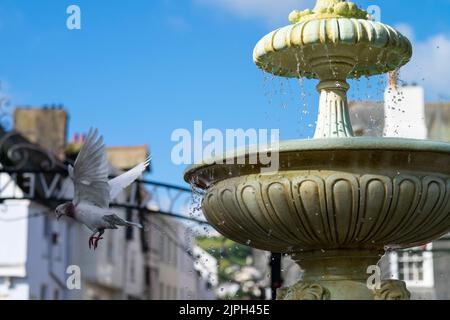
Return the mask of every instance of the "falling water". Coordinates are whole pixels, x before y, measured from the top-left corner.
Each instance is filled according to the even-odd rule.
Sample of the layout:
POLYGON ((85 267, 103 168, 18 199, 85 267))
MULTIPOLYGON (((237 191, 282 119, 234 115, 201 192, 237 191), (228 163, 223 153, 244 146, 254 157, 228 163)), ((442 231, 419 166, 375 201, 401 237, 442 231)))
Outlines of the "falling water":
POLYGON ((191 182, 190 180, 191 195, 192 193, 191 201, 189 207, 189 217, 192 218, 198 218, 202 216, 202 204, 205 193, 206 192, 202 190, 196 186, 198 183, 198 178, 197 176, 197 181, 192 180, 191 182))
POLYGON ((300 47, 300 55, 296 51, 295 55, 297 66, 297 72, 300 90, 300 102, 301 104, 298 109, 298 128, 297 130, 299 137, 302 137, 302 131, 308 132, 308 128, 305 126, 305 122, 306 118, 309 114, 308 106, 306 97, 306 93, 304 80, 305 78, 301 68, 302 65, 306 65, 306 61, 304 60, 304 56, 303 47, 300 47))
POLYGON ((285 79, 280 77, 277 77, 279 90, 280 101, 281 105, 281 109, 285 109, 287 108, 286 95, 287 95, 284 80, 285 82, 285 79))
POLYGON ((263 76, 263 83, 264 95, 267 99, 268 100, 268 104, 271 105, 272 104, 273 96, 273 91, 270 87, 274 78, 274 76, 273 75, 266 72, 267 71, 262 70, 263 76))
POLYGON ((385 75, 378 75, 377 78, 377 87, 376 94, 380 102, 384 100, 384 94, 387 83, 385 75))

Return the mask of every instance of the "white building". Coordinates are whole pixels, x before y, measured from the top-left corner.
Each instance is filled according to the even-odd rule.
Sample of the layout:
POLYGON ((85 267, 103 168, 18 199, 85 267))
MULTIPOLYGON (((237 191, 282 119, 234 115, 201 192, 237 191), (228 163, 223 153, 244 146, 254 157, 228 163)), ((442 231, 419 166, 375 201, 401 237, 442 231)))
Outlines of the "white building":
POLYGON ((386 88, 384 100, 384 113, 385 117, 384 134, 385 137, 391 137, 417 139, 427 139, 428 132, 425 120, 425 108, 424 89, 419 86, 397 86, 397 73, 392 73, 390 79, 388 87, 386 88))
MULTIPOLYGON (((66 270, 70 254, 65 246, 70 226, 66 223, 57 224, 49 208, 28 200, 9 200, 0 205, 0 299, 60 299, 67 298, 66 283, 66 270)), ((2 197, 21 197, 23 193, 12 180, 10 176, 5 174, 0 174, 0 189, 2 189, 2 197)))

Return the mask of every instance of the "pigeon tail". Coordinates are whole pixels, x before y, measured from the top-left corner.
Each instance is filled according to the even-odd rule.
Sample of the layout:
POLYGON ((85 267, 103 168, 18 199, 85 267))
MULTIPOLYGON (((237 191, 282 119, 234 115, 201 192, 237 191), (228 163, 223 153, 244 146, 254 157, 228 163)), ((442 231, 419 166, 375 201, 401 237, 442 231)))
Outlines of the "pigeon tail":
POLYGON ((141 224, 137 223, 130 222, 123 219, 119 217, 115 214, 111 214, 113 215, 107 215, 102 218, 109 223, 110 223, 113 228, 117 226, 137 227, 142 229, 143 227, 141 224))
POLYGON ((141 224, 137 223, 129 222, 130 221, 125 221, 126 225, 130 227, 136 227, 142 229, 143 229, 143 226, 141 224))

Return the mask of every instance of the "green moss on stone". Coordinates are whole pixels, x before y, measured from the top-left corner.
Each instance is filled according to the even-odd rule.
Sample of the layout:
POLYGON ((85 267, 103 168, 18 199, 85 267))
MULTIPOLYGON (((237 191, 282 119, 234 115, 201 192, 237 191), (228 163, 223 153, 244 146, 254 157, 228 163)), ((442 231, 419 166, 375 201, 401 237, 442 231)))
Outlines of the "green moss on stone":
POLYGON ((337 17, 353 18, 362 19, 370 19, 367 11, 360 9, 355 3, 342 0, 318 0, 316 5, 313 10, 308 9, 301 11, 296 10, 292 12, 289 16, 289 21, 294 24, 308 20, 315 19, 319 19, 337 17))

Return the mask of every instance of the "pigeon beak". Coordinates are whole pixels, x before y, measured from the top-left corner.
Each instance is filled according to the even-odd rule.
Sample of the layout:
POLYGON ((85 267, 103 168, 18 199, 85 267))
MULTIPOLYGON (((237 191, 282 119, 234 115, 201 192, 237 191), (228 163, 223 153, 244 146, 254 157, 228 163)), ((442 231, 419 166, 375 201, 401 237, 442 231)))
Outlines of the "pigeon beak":
POLYGON ((63 214, 57 214, 57 221, 59 221, 62 215, 63 214))

